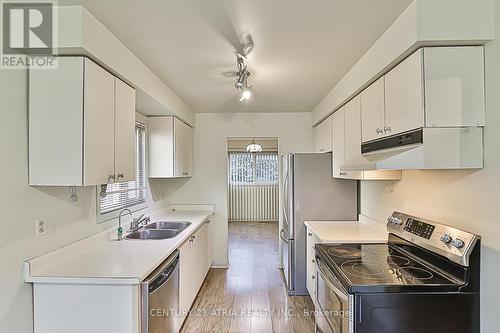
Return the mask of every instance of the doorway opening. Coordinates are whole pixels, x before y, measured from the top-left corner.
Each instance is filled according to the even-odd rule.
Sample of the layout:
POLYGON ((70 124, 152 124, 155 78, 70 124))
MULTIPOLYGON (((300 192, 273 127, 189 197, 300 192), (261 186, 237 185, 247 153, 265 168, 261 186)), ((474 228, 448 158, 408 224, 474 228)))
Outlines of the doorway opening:
POLYGON ((228 218, 229 222, 277 222, 279 218, 279 200, 278 141, 276 138, 238 138, 236 139, 228 139, 227 145, 228 149, 228 218), (258 152, 248 152, 247 147, 253 144, 261 145, 262 150, 258 152))
MULTIPOLYGON (((211 269, 192 309, 192 313, 212 312, 214 300, 222 312, 234 314, 228 317, 219 315, 204 317, 203 325, 207 331, 290 332, 314 332, 314 304, 309 296, 289 296, 282 270, 278 268, 280 263, 278 226, 279 178, 278 140, 274 138, 228 138, 227 143, 227 175, 228 211, 228 250, 229 268, 211 269), (254 141, 263 147, 261 152, 248 153, 246 147, 254 141), (248 316, 248 311, 259 314, 258 316, 248 316), (291 312, 298 315, 287 315, 291 312)), ((200 332, 200 317, 190 315, 184 324, 182 332, 200 332)))

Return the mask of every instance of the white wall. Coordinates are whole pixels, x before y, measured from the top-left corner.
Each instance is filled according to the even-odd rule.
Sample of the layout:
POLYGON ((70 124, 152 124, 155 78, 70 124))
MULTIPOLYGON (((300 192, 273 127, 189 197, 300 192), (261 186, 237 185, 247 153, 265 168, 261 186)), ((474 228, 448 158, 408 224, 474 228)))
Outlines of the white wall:
POLYGON ((163 193, 169 203, 184 204, 216 204, 216 210, 211 229, 213 238, 214 264, 223 266, 227 264, 227 170, 227 160, 226 141, 228 137, 277 137, 279 142, 279 153, 313 151, 313 130, 310 126, 310 113, 238 113, 234 114, 216 113, 196 114, 196 127, 194 131, 194 167, 192 179, 174 180, 151 180, 150 184, 153 194, 159 199, 163 193))
MULTIPOLYGON (((0 202, 0 332, 17 333, 25 333, 32 332, 32 298, 31 285, 23 283, 22 265, 25 259, 36 256, 114 226, 116 221, 96 225, 96 196, 94 187, 78 188, 80 200, 76 203, 69 201, 69 187, 49 188, 36 188, 28 186, 27 100, 27 73, 23 70, 0 70, 0 116, 2 128, 0 132, 0 202), (49 231, 47 235, 39 238, 35 237, 35 218, 48 219, 49 231)), ((166 201, 159 200, 158 202, 149 202, 150 207, 157 209, 165 205, 166 201)))
MULTIPOLYGON (((500 325, 500 317, 497 312, 500 307, 500 148, 500 39, 486 44, 486 75, 487 103, 485 137, 485 168, 478 171, 403 171, 403 180, 395 183, 394 192, 390 193, 386 191, 387 182, 361 182, 361 213, 383 221, 393 210, 398 210, 438 221, 474 232, 482 236, 482 261, 481 302, 482 332, 498 332, 500 325)), ((500 37, 500 3, 495 2, 494 9, 496 23, 496 35, 500 37)))

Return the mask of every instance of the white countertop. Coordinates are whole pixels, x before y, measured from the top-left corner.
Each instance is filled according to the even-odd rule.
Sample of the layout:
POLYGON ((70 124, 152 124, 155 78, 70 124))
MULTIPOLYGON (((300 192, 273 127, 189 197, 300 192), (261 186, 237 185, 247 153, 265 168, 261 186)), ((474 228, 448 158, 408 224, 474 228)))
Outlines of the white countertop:
POLYGON ((305 225, 317 236, 319 242, 324 243, 386 243, 388 238, 388 233, 386 228, 386 224, 373 220, 363 215, 359 215, 359 221, 304 221, 305 225))
POLYGON ((25 281, 37 283, 79 283, 102 284, 139 284, 195 231, 204 223, 209 222, 209 216, 213 215, 213 210, 173 210, 168 208, 151 214, 151 221, 163 220, 168 221, 190 221, 191 225, 174 238, 162 240, 129 240, 117 241, 115 231, 107 231, 76 242, 35 258, 30 259, 25 262, 25 281))

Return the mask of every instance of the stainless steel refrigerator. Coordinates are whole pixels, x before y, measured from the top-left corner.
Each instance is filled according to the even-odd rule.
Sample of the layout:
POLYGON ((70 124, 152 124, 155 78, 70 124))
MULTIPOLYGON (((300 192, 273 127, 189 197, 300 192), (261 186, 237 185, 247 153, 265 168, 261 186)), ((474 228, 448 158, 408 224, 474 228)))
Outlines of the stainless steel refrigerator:
POLYGON ((307 295, 306 284, 306 234, 304 221, 311 220, 339 221, 344 220, 357 220, 358 210, 358 190, 357 181, 332 179, 332 153, 295 153, 282 156, 282 226, 280 233, 282 252, 283 270, 289 295, 307 295))

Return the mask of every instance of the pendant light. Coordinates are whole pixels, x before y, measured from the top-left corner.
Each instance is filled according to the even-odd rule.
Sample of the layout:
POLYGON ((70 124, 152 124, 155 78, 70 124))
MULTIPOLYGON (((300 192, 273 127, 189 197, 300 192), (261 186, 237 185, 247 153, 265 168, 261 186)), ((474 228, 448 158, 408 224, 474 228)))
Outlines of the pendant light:
POLYGON ((253 137, 252 142, 252 143, 247 145, 246 150, 248 152, 253 153, 262 152, 262 148, 263 149, 261 145, 255 143, 255 139, 253 137))

